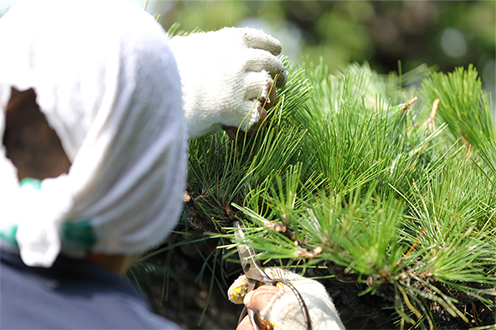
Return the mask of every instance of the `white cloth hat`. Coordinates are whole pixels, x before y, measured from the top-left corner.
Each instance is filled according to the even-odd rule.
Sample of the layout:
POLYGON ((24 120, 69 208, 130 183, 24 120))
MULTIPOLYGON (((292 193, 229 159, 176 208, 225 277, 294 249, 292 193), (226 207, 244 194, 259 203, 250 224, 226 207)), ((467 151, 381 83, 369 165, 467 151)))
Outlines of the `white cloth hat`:
POLYGON ((187 153, 187 134, 181 106, 181 88, 175 60, 168 46, 168 38, 161 26, 138 6, 124 0, 20 0, 0 21, 0 137, 5 129, 5 111, 12 87, 22 91, 31 88, 36 92, 38 105, 57 134, 72 165, 67 175, 41 181, 37 186, 19 184, 13 164, 6 158, 3 144, 0 151, 0 235, 2 244, 19 248, 22 259, 29 266, 50 267, 61 250, 82 255, 88 250, 114 254, 136 254, 144 252, 162 242, 178 221, 186 179, 187 153))

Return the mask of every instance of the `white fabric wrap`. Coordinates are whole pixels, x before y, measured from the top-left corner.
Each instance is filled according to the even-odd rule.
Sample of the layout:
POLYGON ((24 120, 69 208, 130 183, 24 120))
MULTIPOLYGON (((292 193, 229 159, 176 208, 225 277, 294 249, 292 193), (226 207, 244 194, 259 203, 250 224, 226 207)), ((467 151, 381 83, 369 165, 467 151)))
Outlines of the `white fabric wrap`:
MULTIPOLYGON (((324 286, 319 282, 280 268, 269 268, 264 270, 270 278, 275 279, 280 278, 289 281, 298 291, 301 295, 307 307, 310 317, 312 330, 326 330, 345 329, 345 328, 333 303, 324 286)), ((300 305, 293 291, 287 286, 277 286, 281 289, 271 298, 266 308, 259 312, 261 318, 267 320, 273 325, 276 330, 299 329, 305 329, 305 325, 303 316, 300 305)), ((241 275, 239 279, 235 281, 233 285, 238 285, 247 279, 245 275, 241 275)), ((234 289, 231 285, 230 291, 234 289)))
POLYGON ((144 252, 163 241, 177 222, 182 206, 182 196, 185 188, 187 157, 187 131, 182 112, 180 81, 174 57, 168 46, 168 37, 159 24, 138 6, 130 2, 121 0, 83 0, 79 1, 53 0, 20 0, 0 21, 0 136, 4 135, 5 111, 12 87, 22 91, 33 87, 37 95, 37 102, 49 123, 55 130, 72 165, 67 175, 43 180, 39 190, 19 186, 14 165, 6 158, 3 144, 0 151, 0 232, 17 226, 16 237, 22 259, 27 265, 50 267, 61 250, 71 251, 74 247, 65 247, 60 235, 61 225, 89 220, 97 241, 90 249, 95 252, 122 254, 136 254, 144 252))
POLYGON ((247 28, 225 28, 218 31, 192 34, 186 37, 177 36, 171 39, 170 46, 176 57, 180 74, 183 90, 183 100, 185 116, 188 126, 189 139, 219 130, 222 125, 238 127, 245 131, 259 121, 260 117, 257 108, 262 105, 261 99, 265 99, 268 95, 268 83, 273 81, 276 74, 280 77, 277 81, 277 87, 283 87, 286 81, 287 73, 284 69, 282 61, 275 56, 281 53, 281 45, 279 41, 259 30, 247 28))

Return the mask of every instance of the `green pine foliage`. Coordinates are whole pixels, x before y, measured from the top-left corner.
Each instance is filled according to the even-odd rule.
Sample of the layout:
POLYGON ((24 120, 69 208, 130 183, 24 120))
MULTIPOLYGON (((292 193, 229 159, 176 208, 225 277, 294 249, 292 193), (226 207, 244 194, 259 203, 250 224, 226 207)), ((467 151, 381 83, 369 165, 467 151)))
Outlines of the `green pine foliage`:
MULTIPOLYGON (((290 76, 287 86, 278 92, 278 101, 269 111, 265 127, 250 139, 241 133, 234 142, 223 132, 190 141, 188 183, 183 220, 165 248, 154 253, 171 251, 174 247, 210 239, 216 240, 218 248, 206 257, 199 278, 209 269, 218 285, 225 288, 229 261, 236 262, 236 241, 233 234, 232 220, 240 219, 246 224, 249 243, 265 266, 281 266, 322 280, 338 305, 345 286, 354 287, 356 300, 381 296, 379 308, 397 328, 437 328, 445 326, 489 328, 494 322, 496 287, 496 133, 490 97, 483 91, 476 70, 471 66, 448 74, 432 73, 421 67, 409 74, 381 76, 373 72, 368 65, 351 65, 337 74, 330 74, 322 63, 318 65, 305 61, 300 65, 286 61, 290 76)), ((343 314, 345 326, 349 318, 343 314)))
POLYGON ((458 68, 452 73, 445 74, 439 73, 434 74, 424 81, 423 99, 431 105, 435 99, 439 99, 440 101, 437 113, 441 120, 447 123, 449 128, 450 133, 452 139, 459 139, 467 145, 479 149, 481 145, 489 141, 496 141, 496 128, 493 115, 490 109, 493 109, 490 99, 487 93, 481 92, 482 83, 474 67, 471 64, 466 71, 462 68, 458 68))
POLYGON ((481 90, 481 83, 474 68, 458 69, 451 74, 433 73, 424 78, 422 88, 401 88, 405 77, 376 75, 367 65, 352 65, 336 75, 329 74, 324 66, 305 62, 299 67, 293 65, 288 85, 278 93, 278 103, 270 110, 266 127, 251 140, 244 137, 232 142, 222 133, 191 141, 187 208, 191 223, 202 223, 205 230, 222 233, 234 242, 231 229, 232 219, 242 218, 248 226, 250 242, 263 261, 276 261, 296 270, 324 269, 324 276, 335 277, 338 281, 364 283, 363 295, 381 294, 390 300, 389 308, 397 314, 397 327, 436 328, 440 309, 450 317, 459 319, 468 326, 484 326, 488 320, 481 317, 484 312, 494 312, 496 248, 496 196, 494 186, 496 175, 496 131, 488 95, 481 90), (438 109, 431 110, 434 99, 439 99, 438 109), (416 95, 424 101, 414 103, 416 95))

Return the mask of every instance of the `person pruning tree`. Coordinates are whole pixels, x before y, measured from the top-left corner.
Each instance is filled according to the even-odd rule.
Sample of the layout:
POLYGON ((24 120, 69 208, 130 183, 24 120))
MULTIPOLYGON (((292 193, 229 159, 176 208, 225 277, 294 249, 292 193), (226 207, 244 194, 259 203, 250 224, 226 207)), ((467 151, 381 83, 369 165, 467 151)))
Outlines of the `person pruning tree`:
MULTIPOLYGON (((243 28, 230 28, 169 39, 160 25, 137 5, 123 0, 52 0, 48 1, 20 0, 0 21, 0 132, 2 139, 0 154, 0 213, 1 279, 0 328, 179 329, 175 324, 152 313, 139 293, 122 277, 135 258, 163 242, 178 222, 186 183, 187 159, 187 140, 224 128, 232 136, 238 128, 248 133, 262 126, 267 111, 275 102, 275 88, 285 85, 284 65, 276 56, 282 51, 279 41, 258 30, 243 28)), ((294 318, 288 323, 284 306, 290 306, 292 298, 282 288, 262 286, 243 299, 245 304, 282 329, 298 329, 300 318, 294 318)), ((286 272, 297 288, 300 283, 315 284, 310 295, 317 299, 306 299, 313 329, 343 328, 338 314, 324 288, 314 281, 286 272)), ((237 329, 252 329, 249 319, 245 319, 237 329)))

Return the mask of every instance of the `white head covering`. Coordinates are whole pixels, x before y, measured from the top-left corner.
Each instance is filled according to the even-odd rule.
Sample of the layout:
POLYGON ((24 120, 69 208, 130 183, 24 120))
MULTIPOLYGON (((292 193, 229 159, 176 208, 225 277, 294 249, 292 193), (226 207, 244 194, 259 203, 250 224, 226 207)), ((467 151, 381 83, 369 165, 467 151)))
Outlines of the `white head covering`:
POLYGON ((60 251, 81 255, 88 251, 116 254, 136 254, 144 252, 163 241, 178 221, 186 179, 187 138, 181 105, 180 81, 174 58, 168 46, 166 33, 151 17, 135 4, 120 0, 21 0, 0 21, 0 137, 5 129, 5 111, 12 87, 22 91, 33 87, 37 95, 37 102, 49 123, 55 130, 72 165, 68 174, 52 179, 44 179, 41 183, 20 185, 13 164, 6 158, 3 144, 0 151, 0 234, 2 245, 18 246, 23 261, 30 266, 50 267, 60 251))

